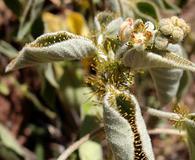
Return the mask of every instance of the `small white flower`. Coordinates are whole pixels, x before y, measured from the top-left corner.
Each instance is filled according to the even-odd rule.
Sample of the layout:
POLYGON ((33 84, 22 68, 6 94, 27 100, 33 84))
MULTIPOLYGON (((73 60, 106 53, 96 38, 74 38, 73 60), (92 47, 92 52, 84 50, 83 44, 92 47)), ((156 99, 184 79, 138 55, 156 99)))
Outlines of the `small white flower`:
POLYGON ((140 50, 140 49, 143 50, 152 44, 154 40, 154 36, 156 32, 154 25, 153 26, 152 22, 148 21, 145 23, 143 23, 143 21, 139 19, 134 22, 133 19, 127 18, 123 23, 120 28, 119 34, 119 38, 121 41, 126 43, 127 42, 133 47, 134 47, 140 50))

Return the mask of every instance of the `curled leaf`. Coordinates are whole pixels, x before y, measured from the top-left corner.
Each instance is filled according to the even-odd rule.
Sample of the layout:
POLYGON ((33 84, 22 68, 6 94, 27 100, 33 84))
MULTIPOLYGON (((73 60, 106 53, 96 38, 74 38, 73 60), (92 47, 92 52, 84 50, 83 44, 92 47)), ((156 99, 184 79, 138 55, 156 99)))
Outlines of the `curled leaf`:
POLYGON ((128 120, 129 123, 133 132, 134 137, 133 139, 134 149, 134 153, 135 159, 143 159, 154 160, 154 156, 151 143, 150 137, 149 137, 145 123, 141 113, 140 107, 135 97, 126 93, 120 93, 116 98, 116 102, 117 106, 119 109, 119 111, 123 117, 128 120))
POLYGON ((134 154, 133 137, 133 133, 129 124, 127 120, 122 117, 113 107, 109 102, 109 98, 110 96, 108 93, 105 97, 104 101, 103 116, 104 116, 105 130, 108 142, 111 146, 113 153, 116 159, 117 160, 134 160, 134 154))
POLYGON ((75 35, 65 31, 60 31, 62 32, 50 33, 41 36, 31 43, 27 45, 20 51, 18 56, 10 62, 6 68, 6 71, 23 68, 26 67, 36 65, 43 63, 53 62, 55 61, 72 60, 81 59, 92 54, 96 52, 96 49, 92 41, 86 38, 79 36, 75 35))
POLYGON ((116 159, 119 160, 126 160, 143 159, 154 160, 154 157, 151 144, 150 138, 147 132, 146 126, 141 114, 140 108, 136 99, 133 95, 131 95, 117 91, 116 93, 108 92, 105 98, 104 103, 104 114, 105 126, 105 130, 107 137, 107 139, 111 146, 116 159))

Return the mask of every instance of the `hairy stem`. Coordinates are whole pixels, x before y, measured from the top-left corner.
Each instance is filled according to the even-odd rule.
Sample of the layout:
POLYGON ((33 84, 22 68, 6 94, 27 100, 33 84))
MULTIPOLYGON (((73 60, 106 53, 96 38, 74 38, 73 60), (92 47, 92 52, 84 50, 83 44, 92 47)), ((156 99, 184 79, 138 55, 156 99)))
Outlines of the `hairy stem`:
POLYGON ((170 120, 176 121, 180 121, 181 119, 182 118, 182 122, 183 120, 186 124, 187 123, 191 125, 194 125, 195 127, 195 121, 194 121, 190 119, 185 117, 181 117, 182 116, 176 113, 161 111, 156 109, 150 108, 148 108, 147 111, 149 114, 160 118, 164 118, 170 120))
POLYGON ((156 129, 148 130, 148 132, 150 135, 161 134, 166 134, 173 135, 184 136, 185 134, 185 132, 183 131, 178 130, 174 129, 164 128, 154 128, 156 129))

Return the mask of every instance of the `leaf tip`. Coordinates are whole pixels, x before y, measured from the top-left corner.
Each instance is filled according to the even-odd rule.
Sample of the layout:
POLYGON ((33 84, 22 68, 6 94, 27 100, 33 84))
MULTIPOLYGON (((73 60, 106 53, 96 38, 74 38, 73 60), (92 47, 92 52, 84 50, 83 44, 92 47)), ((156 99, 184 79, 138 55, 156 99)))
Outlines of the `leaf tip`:
POLYGON ((14 70, 15 66, 15 64, 16 64, 14 60, 13 60, 6 66, 5 71, 5 73, 7 73, 14 70))

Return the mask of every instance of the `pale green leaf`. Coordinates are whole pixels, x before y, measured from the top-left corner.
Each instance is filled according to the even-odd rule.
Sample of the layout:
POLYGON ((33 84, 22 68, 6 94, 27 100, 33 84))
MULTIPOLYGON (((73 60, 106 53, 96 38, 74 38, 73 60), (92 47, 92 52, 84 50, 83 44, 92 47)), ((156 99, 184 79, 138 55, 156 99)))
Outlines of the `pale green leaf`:
POLYGON ((135 157, 133 158, 138 159, 143 159, 154 160, 154 156, 151 143, 150 137, 149 137, 145 123, 141 113, 140 107, 135 96, 125 93, 120 93, 116 98, 116 103, 118 108, 120 112, 128 121, 132 129, 134 135, 133 140, 134 138, 134 143, 135 157), (140 144, 138 147, 135 143, 140 144))
POLYGON ((184 72, 180 69, 162 69, 159 68, 155 69, 151 69, 150 72, 151 75, 155 85, 155 89, 156 88, 159 100, 161 103, 163 105, 168 103, 175 98, 178 90, 180 80, 183 73, 184 72))
POLYGON ((30 33, 32 25, 33 25, 37 18, 39 18, 42 7, 43 7, 44 3, 45 0, 30 0, 26 2, 25 10, 24 11, 20 18, 20 22, 19 29, 17 35, 17 40, 23 40, 24 37, 29 33, 30 33))
POLYGON ((110 144, 114 155, 116 159, 117 160, 134 160, 134 154, 133 137, 133 133, 129 124, 127 120, 122 117, 113 107, 109 102, 108 97, 109 99, 108 94, 105 98, 104 103, 104 115, 105 131, 107 138, 108 143, 110 144))
POLYGON ((96 142, 90 140, 86 142, 79 147, 79 156, 81 160, 103 160, 103 152, 101 146, 101 145, 96 142))
MULTIPOLYGON (((162 105, 169 103, 174 98, 176 98, 176 95, 179 87, 180 81, 181 78, 183 74, 183 70, 182 69, 178 69, 172 68, 174 69, 168 68, 157 68, 153 69, 150 69, 150 73, 155 84, 155 88, 156 88, 159 99, 162 105)), ((178 45, 169 45, 168 50, 174 52, 178 55, 182 57, 183 57, 183 52, 180 46, 178 45)))
POLYGON ((120 17, 112 21, 107 25, 105 30, 105 34, 110 37, 116 37, 118 34, 120 27, 123 22, 123 19, 120 17))
POLYGON ((187 138, 189 150, 190 156, 190 160, 195 160, 195 122, 191 120, 189 120, 185 122, 185 126, 187 133, 187 138))
POLYGON ((56 77, 54 71, 54 70, 51 63, 49 63, 46 67, 45 65, 44 73, 46 78, 50 83, 53 87, 58 88, 59 88, 59 85, 56 79, 56 77))
POLYGON ((188 71, 184 71, 182 76, 180 80, 180 84, 178 89, 177 94, 176 96, 178 101, 186 94, 189 88, 192 81, 192 74, 188 71))
POLYGON ((47 63, 56 61, 71 60, 81 59, 85 57, 95 53, 96 49, 92 41, 86 38, 79 36, 75 35, 65 31, 60 32, 44 34, 31 43, 27 45, 21 50, 19 54, 15 59, 10 62, 6 69, 6 71, 8 71, 18 69, 43 63, 47 63))
POLYGON ((0 41, 0 52, 9 58, 13 58, 17 56, 18 51, 10 44, 5 41, 1 40, 0 41))
MULTIPOLYGON (((175 68, 188 70, 193 71, 195 71, 195 64, 188 60, 182 57, 177 55, 176 53, 170 52, 169 51, 156 53, 150 52, 138 52, 134 49, 129 49, 128 51, 124 52, 122 59, 123 62, 125 66, 130 67, 134 69, 142 69, 161 68, 175 68)), ((123 53, 119 53, 120 55, 123 53)))
POLYGON ((2 125, 0 123, 0 141, 8 148, 16 152, 18 155, 23 156, 24 154, 24 152, 22 148, 17 141, 13 136, 8 129, 7 129, 2 125))
POLYGON ((9 87, 8 86, 5 82, 1 81, 0 84, 0 93, 6 96, 9 95, 10 91, 9 87))
POLYGON ((154 157, 151 144, 150 138, 147 132, 146 126, 142 116, 140 108, 136 99, 133 95, 130 95, 126 93, 121 93, 117 90, 115 94, 113 94, 108 92, 104 100, 104 112, 105 128, 105 132, 107 136, 107 139, 111 146, 116 159, 119 160, 132 160, 140 158, 145 158, 149 160, 154 160, 154 157), (133 142, 139 143, 140 145, 138 146, 133 142))

